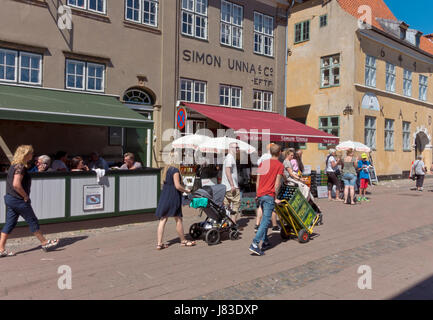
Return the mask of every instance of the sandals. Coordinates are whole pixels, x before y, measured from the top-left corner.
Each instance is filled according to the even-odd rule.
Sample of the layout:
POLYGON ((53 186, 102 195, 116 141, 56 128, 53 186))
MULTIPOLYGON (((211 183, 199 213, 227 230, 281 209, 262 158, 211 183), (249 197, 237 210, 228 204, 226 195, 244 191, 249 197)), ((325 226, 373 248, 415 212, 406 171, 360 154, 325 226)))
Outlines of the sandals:
POLYGON ((181 242, 181 246, 187 247, 191 247, 196 245, 196 242, 195 241, 191 241, 185 240, 181 242))
POLYGON ((42 250, 44 250, 46 252, 58 246, 59 242, 59 240, 57 239, 53 240, 49 240, 46 245, 42 245, 42 250))
POLYGON ((5 250, 1 252, 0 253, 0 258, 5 257, 15 256, 16 254, 14 252, 10 252, 6 250, 5 250))
POLYGON ((164 244, 166 243, 157 245, 156 250, 161 250, 167 248, 168 248, 168 244, 164 244))

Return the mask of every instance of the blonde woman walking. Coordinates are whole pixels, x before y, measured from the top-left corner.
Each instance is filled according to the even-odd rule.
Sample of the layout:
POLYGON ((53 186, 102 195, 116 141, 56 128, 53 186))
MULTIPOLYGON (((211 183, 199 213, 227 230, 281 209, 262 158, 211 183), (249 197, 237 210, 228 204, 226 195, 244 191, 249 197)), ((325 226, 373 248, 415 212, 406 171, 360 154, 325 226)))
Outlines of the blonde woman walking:
POLYGON ((41 243, 43 251, 57 247, 59 240, 47 240, 41 233, 38 220, 32 208, 30 201, 31 177, 27 171, 28 167, 28 162, 33 159, 33 147, 29 145, 22 145, 17 148, 10 167, 8 171, 6 189, 6 194, 4 198, 7 209, 6 216, 6 221, 1 233, 0 242, 0 257, 14 256, 15 254, 4 249, 9 235, 16 226, 19 216, 22 216, 29 225, 31 231, 41 243))
POLYGON ((184 233, 182 209, 182 193, 190 193, 190 190, 185 189, 182 184, 181 176, 179 168, 181 167, 175 163, 175 158, 172 153, 168 162, 163 171, 162 175, 163 187, 157 209, 155 214, 160 219, 157 231, 157 245, 156 249, 159 250, 167 248, 168 244, 162 243, 165 226, 169 217, 174 217, 176 221, 176 230, 181 241, 181 246, 190 247, 197 244, 193 241, 189 241, 185 239, 184 233))

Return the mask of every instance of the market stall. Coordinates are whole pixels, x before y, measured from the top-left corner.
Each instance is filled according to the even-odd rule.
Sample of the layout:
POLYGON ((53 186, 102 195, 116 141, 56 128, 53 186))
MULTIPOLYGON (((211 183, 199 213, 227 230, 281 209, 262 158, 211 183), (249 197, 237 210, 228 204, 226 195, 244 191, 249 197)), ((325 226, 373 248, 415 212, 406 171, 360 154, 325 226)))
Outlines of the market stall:
MULTIPOLYGON (((220 106, 181 102, 180 106, 188 115, 188 120, 193 122, 196 117, 204 123, 218 124, 219 128, 213 127, 208 129, 215 133, 217 129, 229 129, 242 141, 247 141, 253 145, 259 150, 263 150, 262 145, 272 142, 282 145, 289 143, 320 143, 338 145, 339 138, 322 131, 305 125, 301 123, 283 116, 275 112, 265 112, 252 109, 224 107, 220 106)), ((241 211, 255 210, 256 206, 255 201, 255 189, 257 161, 259 155, 255 154, 255 157, 250 157, 248 163, 238 166, 238 173, 244 172, 248 172, 248 177, 243 179, 241 189, 242 198, 241 201, 241 211)), ((310 185, 315 181, 312 169, 306 177, 307 184, 310 185)))

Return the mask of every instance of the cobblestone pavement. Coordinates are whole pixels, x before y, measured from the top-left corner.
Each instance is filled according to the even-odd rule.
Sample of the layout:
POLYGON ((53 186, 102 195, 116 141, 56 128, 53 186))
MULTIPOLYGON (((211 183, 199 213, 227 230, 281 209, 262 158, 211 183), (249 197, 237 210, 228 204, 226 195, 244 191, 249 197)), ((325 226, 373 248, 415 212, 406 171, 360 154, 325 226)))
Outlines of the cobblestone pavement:
POLYGON ((372 242, 359 247, 347 250, 312 261, 300 266, 237 285, 213 292, 210 294, 196 298, 197 300, 212 299, 220 300, 229 297, 236 300, 261 299, 271 298, 279 295, 283 293, 287 290, 295 290, 306 286, 311 283, 316 281, 338 273, 351 266, 357 266, 370 259, 394 253, 402 249, 424 242, 433 238, 433 224, 413 229, 409 231, 383 239, 372 242))
MULTIPOLYGON (((47 253, 42 252, 36 240, 28 235, 28 227, 17 228, 8 243, 8 248, 17 251, 17 257, 0 258, 0 299, 194 299, 198 300, 219 299, 393 299, 433 298, 433 214, 431 210, 433 180, 426 179, 424 192, 410 191, 414 184, 409 179, 383 182, 371 189, 370 202, 352 206, 324 199, 318 201, 324 213, 325 225, 314 228, 318 236, 305 245, 292 240, 283 243, 279 234, 270 234, 271 247, 263 257, 252 256, 247 249, 254 235, 254 217, 244 216, 238 221, 243 230, 240 240, 232 241, 223 236, 221 244, 209 246, 201 239, 194 248, 180 247, 173 220, 169 220, 164 237, 171 246, 161 251, 155 250, 157 221, 149 214, 68 224, 46 225, 41 227, 49 238, 61 238, 61 244, 57 250, 47 253), (371 266, 373 290, 360 290, 357 285, 360 275, 357 270, 361 264, 371 266), (59 266, 69 266, 72 271, 72 290, 59 290, 59 266)), ((184 212, 185 232, 193 222, 203 221, 196 211, 186 208, 184 212)))

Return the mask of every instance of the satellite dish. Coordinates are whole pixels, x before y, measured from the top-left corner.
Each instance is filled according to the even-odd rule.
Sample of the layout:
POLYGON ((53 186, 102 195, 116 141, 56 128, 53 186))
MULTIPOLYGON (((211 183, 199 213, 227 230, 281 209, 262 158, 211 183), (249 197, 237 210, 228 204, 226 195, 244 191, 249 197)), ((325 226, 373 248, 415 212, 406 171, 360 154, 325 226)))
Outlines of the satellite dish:
POLYGON ((376 111, 380 111, 380 105, 378 100, 375 94, 373 93, 366 93, 363 98, 362 101, 362 105, 361 105, 363 109, 371 110, 376 111))

